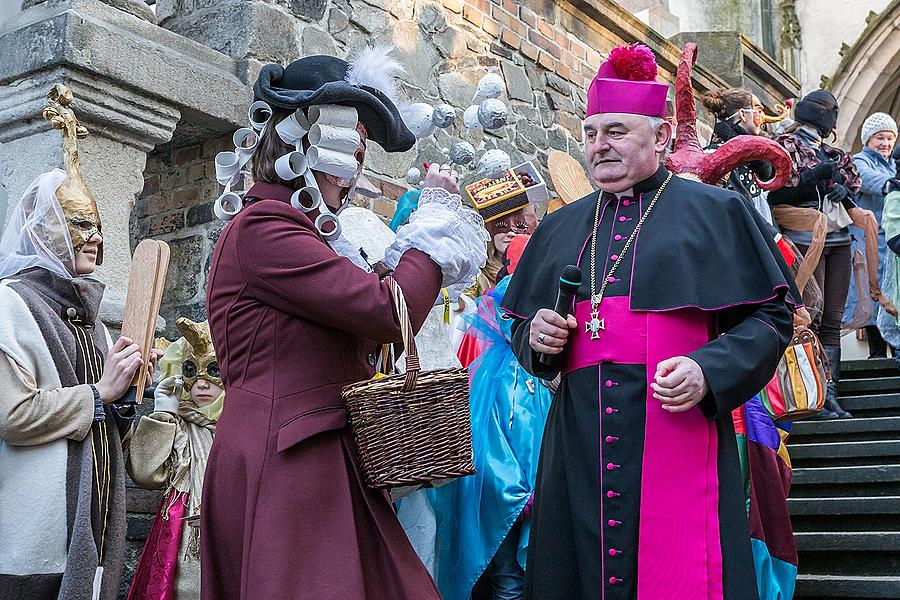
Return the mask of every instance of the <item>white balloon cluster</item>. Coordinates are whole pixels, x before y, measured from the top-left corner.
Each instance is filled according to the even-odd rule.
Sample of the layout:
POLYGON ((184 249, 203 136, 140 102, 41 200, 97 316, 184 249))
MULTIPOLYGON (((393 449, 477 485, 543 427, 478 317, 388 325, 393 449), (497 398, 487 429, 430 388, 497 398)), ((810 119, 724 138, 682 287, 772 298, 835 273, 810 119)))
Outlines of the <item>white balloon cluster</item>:
POLYGON ((477 174, 482 177, 489 178, 494 178, 498 177, 511 168, 511 158, 508 153, 500 149, 495 149, 486 150, 479 160, 476 169, 477 174))
MULTIPOLYGON (((496 130, 506 126, 509 115, 509 107, 499 98, 505 93, 505 83, 501 74, 492 72, 485 75, 478 82, 473 102, 463 113, 462 119, 466 134, 470 136, 480 130, 496 130)), ((435 133, 437 129, 446 129, 454 123, 456 115, 455 109, 451 105, 443 104, 433 107, 426 103, 414 103, 406 106, 403 111, 404 122, 419 140, 435 133)), ((446 161, 450 166, 474 166, 477 153, 485 146, 483 140, 477 148, 470 141, 457 141, 448 148, 441 150, 442 154, 448 157, 446 161)), ((497 148, 488 151, 478 160, 476 169, 480 173, 500 173, 504 170, 510 168, 511 160, 507 153, 497 148)), ((414 166, 407 171, 407 181, 414 186, 421 181, 422 172, 414 166)))
POLYGON ((425 102, 418 102, 405 105, 401 110, 403 121, 418 140, 433 135, 437 129, 448 129, 455 120, 456 114, 455 109, 447 104, 442 104, 435 107, 425 102))
POLYGON ((480 128, 488 130, 498 129, 506 125, 508 117, 508 108, 504 102, 499 99, 505 91, 505 84, 502 76, 496 73, 489 73, 482 77, 476 88, 476 94, 473 100, 473 104, 467 108, 464 114, 465 125, 468 133, 480 128))

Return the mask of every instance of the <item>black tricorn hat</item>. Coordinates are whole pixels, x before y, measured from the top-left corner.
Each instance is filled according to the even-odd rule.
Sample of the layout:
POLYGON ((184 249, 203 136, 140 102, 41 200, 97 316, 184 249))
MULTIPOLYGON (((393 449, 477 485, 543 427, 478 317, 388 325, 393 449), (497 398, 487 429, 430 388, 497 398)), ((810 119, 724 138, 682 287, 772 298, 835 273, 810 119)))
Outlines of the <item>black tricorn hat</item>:
POLYGON ((382 88, 386 88, 392 96, 394 73, 403 68, 393 59, 388 57, 389 48, 366 48, 353 60, 367 64, 353 64, 333 56, 318 55, 301 58, 284 67, 278 64, 270 64, 263 67, 254 86, 255 99, 265 101, 272 106, 294 110, 322 104, 333 104, 355 107, 371 139, 388 152, 402 152, 410 149, 415 144, 415 137, 406 126, 395 103, 382 88), (370 73, 373 69, 381 72, 370 73))

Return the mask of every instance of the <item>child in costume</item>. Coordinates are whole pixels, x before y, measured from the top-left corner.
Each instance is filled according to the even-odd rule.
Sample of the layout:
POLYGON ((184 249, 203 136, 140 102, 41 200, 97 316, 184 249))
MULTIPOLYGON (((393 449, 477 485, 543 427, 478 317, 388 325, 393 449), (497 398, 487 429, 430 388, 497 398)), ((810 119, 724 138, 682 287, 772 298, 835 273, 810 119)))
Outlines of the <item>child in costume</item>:
POLYGON ((471 377, 470 404, 476 474, 428 491, 428 496, 437 518, 437 548, 434 574, 443 598, 447 600, 467 600, 480 577, 485 574, 492 598, 510 599, 521 598, 530 525, 528 514, 534 487, 542 434, 552 396, 545 384, 525 371, 519 364, 510 345, 510 320, 501 319, 500 305, 509 281, 529 236, 517 233, 533 230, 536 223, 534 211, 523 191, 493 207, 494 216, 479 207, 492 238, 492 253, 498 264, 492 275, 503 272, 502 279, 477 300, 478 313, 467 318, 469 340, 476 340, 478 354, 469 367, 471 377))
POLYGON ((196 521, 199 515, 204 473, 218 418, 223 406, 224 392, 218 364, 207 324, 179 318, 176 325, 184 337, 169 346, 161 362, 161 380, 156 388, 154 412, 141 418, 131 433, 126 467, 135 484, 146 489, 165 489, 163 499, 137 567, 128 600, 181 600, 200 599, 199 531, 196 521))

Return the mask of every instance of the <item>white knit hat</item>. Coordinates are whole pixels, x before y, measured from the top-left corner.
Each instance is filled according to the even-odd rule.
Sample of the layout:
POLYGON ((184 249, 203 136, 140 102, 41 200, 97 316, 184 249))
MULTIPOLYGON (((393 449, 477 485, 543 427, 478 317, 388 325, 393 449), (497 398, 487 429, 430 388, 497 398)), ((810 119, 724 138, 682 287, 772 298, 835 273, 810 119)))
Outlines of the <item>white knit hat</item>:
POLYGON ((896 121, 888 114, 881 112, 876 112, 866 118, 863 124, 861 132, 861 138, 863 145, 867 144, 870 138, 875 134, 882 131, 892 131, 895 135, 898 134, 898 127, 896 121))

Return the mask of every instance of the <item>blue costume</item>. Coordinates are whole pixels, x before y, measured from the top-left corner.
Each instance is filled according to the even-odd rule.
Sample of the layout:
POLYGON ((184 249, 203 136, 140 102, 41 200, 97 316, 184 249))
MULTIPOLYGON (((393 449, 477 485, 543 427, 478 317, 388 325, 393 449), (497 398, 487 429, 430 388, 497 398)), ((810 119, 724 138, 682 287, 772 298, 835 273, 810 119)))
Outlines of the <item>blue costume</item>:
MULTIPOLYGON (((542 382, 528 373, 520 366, 511 349, 511 321, 500 318, 500 305, 511 277, 506 277, 478 300, 478 313, 471 318, 468 334, 478 337, 482 351, 470 368, 471 384, 470 401, 476 474, 427 492, 437 519, 437 555, 434 575, 444 600, 467 600, 473 587, 519 519, 534 490, 541 440, 552 395, 542 382)), ((516 552, 519 565, 525 567, 530 523, 522 518, 518 536, 516 552)))

